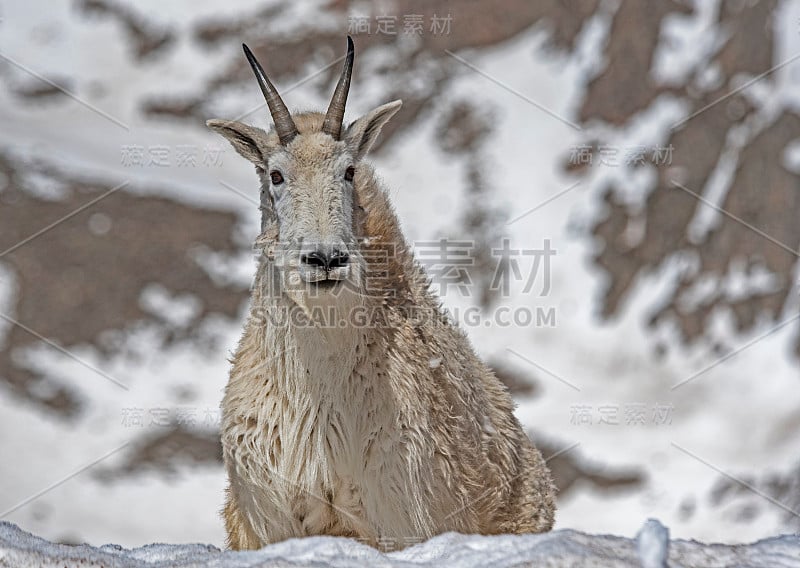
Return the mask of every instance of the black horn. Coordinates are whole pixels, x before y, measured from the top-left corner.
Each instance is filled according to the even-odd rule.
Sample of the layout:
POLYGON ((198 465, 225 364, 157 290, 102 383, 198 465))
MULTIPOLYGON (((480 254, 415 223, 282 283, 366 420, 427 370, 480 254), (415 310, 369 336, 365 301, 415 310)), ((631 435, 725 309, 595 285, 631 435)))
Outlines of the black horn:
POLYGON ((286 106, 275 88, 269 80, 260 64, 246 44, 243 44, 243 49, 257 79, 259 85, 269 107, 272 118, 280 141, 282 145, 287 145, 298 133, 297 128, 286 106))
POLYGON ((340 136, 347 98, 349 90, 354 58, 354 46, 352 38, 348 35, 347 37, 348 45, 347 53, 343 69, 326 114, 322 128, 322 132, 326 133, 338 140, 340 136))

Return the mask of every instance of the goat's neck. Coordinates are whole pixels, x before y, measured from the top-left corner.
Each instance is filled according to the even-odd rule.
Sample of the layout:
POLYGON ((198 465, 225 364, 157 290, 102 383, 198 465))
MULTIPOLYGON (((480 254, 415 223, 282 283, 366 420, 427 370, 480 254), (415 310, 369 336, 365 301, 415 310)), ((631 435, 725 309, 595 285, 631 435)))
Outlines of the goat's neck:
POLYGON ((254 307, 258 307, 262 317, 257 318, 264 327, 262 337, 264 353, 269 359, 268 365, 273 366, 274 376, 288 392, 293 392, 302 385, 307 395, 330 401, 350 389, 356 367, 368 355, 368 345, 375 342, 370 337, 371 328, 354 325, 351 316, 352 310, 363 307, 356 294, 343 292, 333 299, 323 295, 322 299, 312 300, 303 309, 285 294, 279 292, 277 282, 267 280, 270 274, 267 269, 261 273, 256 285, 263 292, 256 295, 254 307), (298 316, 318 317, 322 313, 326 325, 319 325, 320 320, 316 319, 297 325, 298 316))

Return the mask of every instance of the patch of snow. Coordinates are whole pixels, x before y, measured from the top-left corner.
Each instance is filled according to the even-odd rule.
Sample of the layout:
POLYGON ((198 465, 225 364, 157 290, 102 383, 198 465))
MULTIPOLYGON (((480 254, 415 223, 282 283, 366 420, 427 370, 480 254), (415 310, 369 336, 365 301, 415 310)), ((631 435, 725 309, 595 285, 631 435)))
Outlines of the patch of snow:
POLYGON ((351 539, 331 537, 313 537, 293 539, 270 545, 256 551, 222 551, 213 546, 198 544, 175 545, 153 544, 133 549, 110 545, 97 548, 86 545, 68 546, 51 543, 21 530, 11 523, 0 522, 0 560, 10 566, 33 565, 50 568, 71 568, 90 566, 137 568, 176 567, 212 567, 289 566, 350 568, 364 566, 408 568, 437 568, 443 565, 461 568, 492 566, 500 568, 523 565, 544 565, 553 567, 586 566, 660 568, 667 565, 667 553, 670 566, 708 566, 712 557, 715 566, 748 566, 752 568, 796 568, 800 550, 800 536, 787 535, 740 546, 709 545, 693 541, 668 541, 668 530, 652 519, 644 527, 635 541, 609 535, 591 535, 569 530, 533 535, 508 535, 486 536, 446 533, 401 551, 384 553, 351 539))
POLYGON ((65 185, 61 180, 38 171, 26 171, 21 174, 21 187, 28 192, 39 199, 51 201, 57 201, 63 199, 67 195, 65 185))
POLYGON ((742 261, 733 263, 729 269, 728 276, 724 282, 723 289, 726 298, 732 301, 738 301, 756 295, 765 295, 773 293, 781 288, 781 280, 780 276, 767 270, 763 265, 755 265, 748 270, 742 261))
POLYGON ((681 85, 720 47, 722 39, 712 31, 719 9, 719 0, 706 0, 692 3, 693 14, 671 14, 665 18, 662 24, 659 41, 653 56, 651 74, 657 82, 666 85, 681 85))
POLYGON ((206 272, 215 284, 221 288, 235 283, 248 285, 252 282, 257 264, 255 260, 256 251, 244 252, 234 255, 214 251, 199 243, 187 252, 193 260, 206 272))
POLYGON ((649 519, 636 536, 636 546, 641 562, 642 568, 667 568, 667 564, 669 548, 669 533, 668 529, 655 519, 649 519))
POLYGON ((794 140, 785 146, 782 158, 782 165, 788 170, 796 174, 800 173, 800 140, 794 140))
POLYGON ((734 177, 738 160, 740 145, 733 142, 736 137, 745 131, 746 126, 739 125, 732 128, 727 137, 727 144, 721 155, 704 188, 680 187, 674 187, 675 192, 688 190, 701 197, 695 210, 695 214, 689 223, 687 230, 689 239, 693 243, 698 244, 704 242, 712 230, 718 227, 722 220, 723 216, 720 210, 734 177))
MULTIPOLYGON (((16 277, 10 266, 5 263, 0 262, 0 313, 9 318, 13 318, 15 313, 16 298, 17 294, 16 277)), ((13 323, 4 318, 0 318, 0 349, 5 348, 6 338, 8 332, 13 323)))
POLYGON ((175 295, 162 285, 158 283, 150 283, 142 290, 140 300, 142 308, 178 328, 186 328, 199 315, 202 309, 202 302, 195 296, 191 294, 175 295))

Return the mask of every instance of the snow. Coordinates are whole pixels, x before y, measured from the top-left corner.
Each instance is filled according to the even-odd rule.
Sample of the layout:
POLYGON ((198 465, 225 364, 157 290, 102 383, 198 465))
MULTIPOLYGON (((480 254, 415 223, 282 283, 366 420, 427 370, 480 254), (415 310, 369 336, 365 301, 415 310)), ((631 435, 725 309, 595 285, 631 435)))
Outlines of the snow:
POLYGON ((151 283, 145 287, 141 294, 140 303, 143 308, 178 328, 185 328, 198 316, 202 307, 199 299, 189 294, 177 295, 171 294, 169 290, 157 283, 151 283))
POLYGON ((680 85, 689 77, 692 71, 701 66, 704 60, 719 47, 720 39, 714 34, 708 33, 708 29, 713 23, 719 8, 719 0, 706 0, 692 5, 695 11, 693 15, 673 14, 667 16, 661 30, 660 42, 654 54, 653 68, 651 73, 660 83, 668 85, 680 85))
POLYGON ((649 519, 636 536, 636 548, 640 558, 642 568, 666 568, 669 548, 669 532, 667 528, 660 524, 657 520, 649 519))
POLYGON ((87 545, 69 546, 50 543, 23 531, 11 523, 0 522, 0 564, 14 566, 31 565, 66 568, 90 566, 137 568, 176 567, 209 567, 292 566, 348 568, 366 566, 408 568, 438 567, 444 565, 459 568, 494 566, 499 568, 521 564, 552 567, 587 566, 617 567, 638 565, 644 568, 661 568, 667 565, 667 557, 671 566, 738 566, 779 568, 800 566, 800 536, 782 536, 743 546, 708 545, 696 542, 669 541, 667 528, 651 518, 641 530, 636 540, 604 535, 593 536, 570 530, 562 530, 540 535, 523 535, 481 536, 446 533, 401 551, 384 553, 351 539, 330 537, 313 537, 289 540, 254 551, 221 551, 214 546, 198 544, 177 545, 151 544, 133 550, 111 545, 95 548, 87 545))
MULTIPOLYGON (((0 264, 0 312, 10 318, 14 318, 14 312, 15 300, 17 295, 16 282, 16 278, 10 267, 0 264)), ((11 324, 6 318, 0 318, 0 349, 4 349, 6 341, 5 338, 11 324)))

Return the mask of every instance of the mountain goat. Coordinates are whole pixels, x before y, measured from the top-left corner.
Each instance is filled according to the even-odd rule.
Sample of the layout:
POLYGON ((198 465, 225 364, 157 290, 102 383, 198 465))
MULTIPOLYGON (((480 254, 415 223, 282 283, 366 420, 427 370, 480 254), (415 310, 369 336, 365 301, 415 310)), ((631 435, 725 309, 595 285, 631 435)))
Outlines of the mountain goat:
POLYGON ((510 393, 476 355, 466 335, 446 317, 402 234, 397 217, 372 168, 363 160, 385 124, 400 108, 401 100, 384 104, 342 128, 354 57, 353 41, 350 37, 343 70, 326 114, 308 112, 292 116, 250 50, 242 46, 271 112, 274 128, 270 132, 235 121, 211 120, 206 124, 229 141, 237 152, 254 164, 261 182, 262 232, 255 244, 262 257, 253 286, 250 314, 236 352, 222 403, 222 443, 229 482, 223 514, 230 548, 253 549, 292 537, 327 534, 354 537, 374 546, 402 547, 446 531, 487 534, 542 532, 551 529, 554 518, 554 488, 549 470, 515 418, 510 393))

